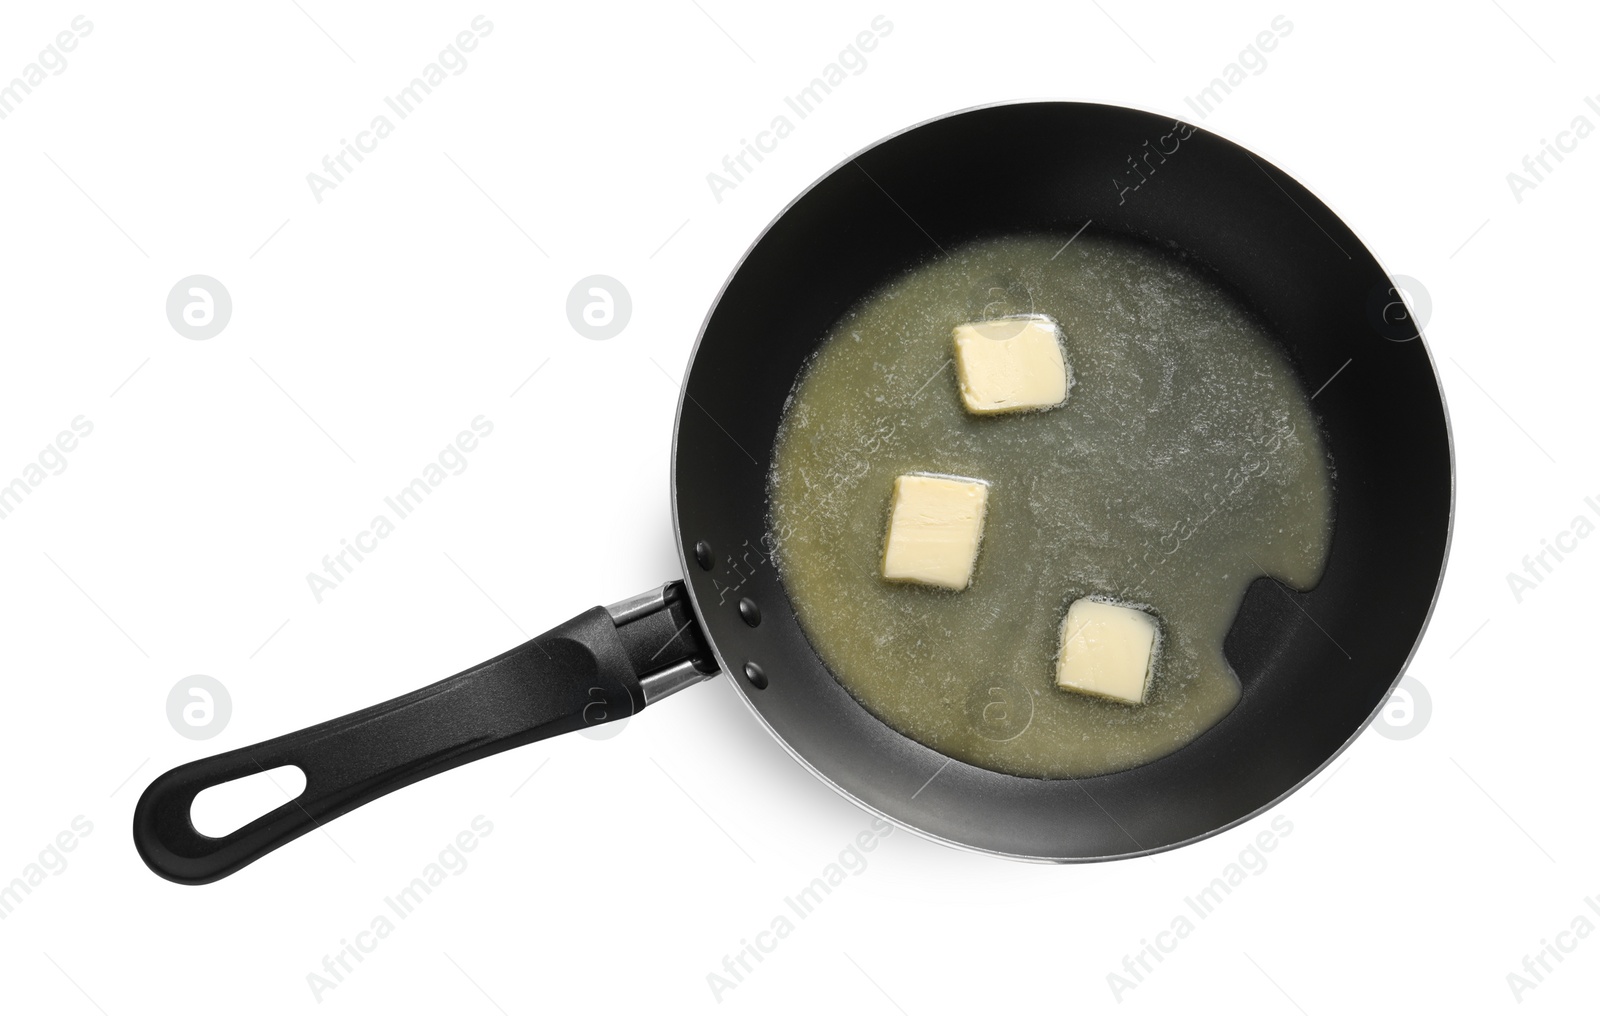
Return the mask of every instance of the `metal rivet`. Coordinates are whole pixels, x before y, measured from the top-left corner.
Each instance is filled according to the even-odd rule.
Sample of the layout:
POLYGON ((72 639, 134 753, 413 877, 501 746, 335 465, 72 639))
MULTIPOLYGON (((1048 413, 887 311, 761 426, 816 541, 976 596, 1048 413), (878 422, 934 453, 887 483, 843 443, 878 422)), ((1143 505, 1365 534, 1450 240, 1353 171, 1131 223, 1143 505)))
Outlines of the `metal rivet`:
POLYGON ((747 625, 753 628, 759 625, 761 618, 761 613, 757 604, 750 597, 744 597, 739 601, 738 608, 741 617, 747 625))
POLYGON ((695 560, 702 569, 707 571, 711 570, 713 566, 712 549, 706 541, 702 540, 696 543, 694 550, 695 560))
POLYGON ((768 688, 769 681, 762 668, 754 662, 747 662, 744 667, 744 673, 748 681, 758 690, 768 688))

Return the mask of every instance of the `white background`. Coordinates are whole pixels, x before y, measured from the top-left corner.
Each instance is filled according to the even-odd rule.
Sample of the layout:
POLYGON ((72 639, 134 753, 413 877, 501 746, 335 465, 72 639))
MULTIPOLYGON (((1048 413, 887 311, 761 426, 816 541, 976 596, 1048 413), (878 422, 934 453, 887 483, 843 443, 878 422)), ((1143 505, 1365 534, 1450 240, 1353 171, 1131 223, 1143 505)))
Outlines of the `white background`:
MULTIPOLYGON (((1568 926, 1600 886, 1594 854, 1594 596, 1600 539, 1587 539, 1519 604, 1505 578, 1600 499, 1594 452, 1593 246, 1600 139, 1588 139, 1517 202, 1505 177, 1588 108, 1596 11, 1524 0, 1437 5, 1005 3, 964 6, 732 3, 404 5, 275 0, 246 6, 9 5, 0 32, 0 81, 20 71, 80 12, 94 29, 0 124, 0 484, 12 480, 80 413, 95 430, 0 526, 0 629, 5 668, 0 884, 19 876, 78 815, 94 829, 0 924, 0 1005, 17 1012, 575 1011, 954 1012, 1500 1010, 1518 1005, 1506 976, 1568 926), (1196 120, 1279 164, 1334 207, 1393 273, 1420 279, 1433 303, 1427 330, 1451 410, 1459 475, 1454 545, 1444 593, 1410 673, 1431 694, 1431 722, 1408 741, 1368 733, 1316 780, 1259 821, 1175 853, 1115 864, 1050 868, 970 855, 898 831, 720 1003, 707 980, 869 823, 791 761, 719 678, 633 719, 611 740, 566 737, 475 763, 381 800, 207 888, 176 887, 144 869, 127 832, 134 800, 159 771, 376 702, 459 670, 597 603, 612 602, 675 574, 667 469, 677 385, 704 312, 742 251, 793 195, 852 152, 916 121, 973 104, 1038 96, 1115 102, 1196 120), (319 604, 305 580, 478 414, 495 424, 469 463, 319 604), (720 204, 704 179, 881 13, 894 25, 867 62, 720 204), (305 179, 481 12, 495 27, 454 75, 319 204, 305 179), (494 824, 469 861, 319 1002, 307 979, 478 815, 494 824), (1276 817, 1293 824, 1268 862, 1120 1001, 1107 981, 1276 817), (632 322, 609 342, 580 338, 564 311, 574 281, 599 272, 623 281, 633 298, 632 322), (207 342, 181 337, 163 313, 173 283, 198 272, 223 281, 234 301, 231 323, 207 342), (212 675, 231 692, 232 719, 218 737, 189 741, 168 724, 167 693, 191 674, 212 675), (1266 62, 1203 121, 1186 104, 1281 13, 1294 25, 1266 62)), ((1584 940, 1521 1005, 1570 1012, 1599 988, 1600 935, 1584 940)))

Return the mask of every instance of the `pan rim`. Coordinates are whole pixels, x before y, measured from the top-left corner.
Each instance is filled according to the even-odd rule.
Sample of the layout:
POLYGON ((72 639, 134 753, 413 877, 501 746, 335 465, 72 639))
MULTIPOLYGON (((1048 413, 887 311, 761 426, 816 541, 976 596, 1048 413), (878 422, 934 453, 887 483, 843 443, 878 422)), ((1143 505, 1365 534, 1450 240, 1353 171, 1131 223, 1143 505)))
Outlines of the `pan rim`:
MULTIPOLYGON (((692 583, 685 583, 691 610, 721 671, 728 676, 741 700, 771 737, 806 771, 857 807, 923 839, 971 853, 1044 864, 1083 864, 1148 857, 1213 838, 1254 820, 1282 804, 1341 757, 1372 724, 1407 673, 1432 622, 1444 583, 1454 539, 1457 492, 1455 440, 1448 402, 1437 361, 1420 325, 1415 340, 1423 350, 1439 399, 1444 428, 1448 491, 1444 539, 1438 572, 1418 630, 1385 695, 1354 730, 1325 759, 1294 784, 1256 809, 1200 834, 1156 846, 1093 856, 1057 856, 1022 853, 974 845, 927 830, 869 804, 831 778, 789 743, 768 721, 719 649, 692 583)), ((728 290, 754 252, 778 223, 818 186, 858 158, 896 138, 937 122, 990 109, 1023 105, 1091 106, 1148 114, 1188 124, 1168 112, 1124 104, 1060 98, 1019 98, 982 103, 935 115, 883 136, 836 163, 787 201, 740 255, 707 309, 687 359, 674 416, 669 467, 669 501, 680 571, 687 577, 690 563, 679 511, 678 482, 679 440, 693 369, 710 324, 728 290)), ((1360 243, 1391 284, 1395 277, 1343 214, 1275 160, 1264 156, 1265 160, 1315 196, 1360 243)), ((1213 128, 1199 128, 1253 156, 1258 151, 1213 128)))

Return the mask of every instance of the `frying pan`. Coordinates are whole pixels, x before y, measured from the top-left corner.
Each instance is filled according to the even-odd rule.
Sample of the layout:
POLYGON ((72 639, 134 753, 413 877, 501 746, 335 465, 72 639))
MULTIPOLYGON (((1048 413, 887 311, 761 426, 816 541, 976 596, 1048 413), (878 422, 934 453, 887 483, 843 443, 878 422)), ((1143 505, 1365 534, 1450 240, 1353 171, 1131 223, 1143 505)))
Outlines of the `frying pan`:
POLYGON ((925 123, 882 141, 835 168, 791 204, 747 252, 707 316, 681 390, 673 449, 671 498, 683 580, 577 617, 479 666, 381 705, 167 771, 147 788, 134 811, 134 840, 144 861, 160 876, 192 885, 221 878, 327 821, 402 786, 492 753, 628 715, 720 671, 728 675, 758 718, 804 766, 862 807, 939 841, 1017 858, 1063 861, 1121 858, 1172 848, 1224 830, 1265 810, 1313 776, 1356 737, 1392 692, 1426 626, 1442 576, 1452 522, 1452 454, 1443 397, 1429 356, 1397 288, 1347 225, 1284 172, 1219 136, 1145 112, 1091 103, 1027 102, 968 110, 925 123), (1298 594, 1263 576, 1248 588, 1223 648, 1243 687, 1237 707, 1186 747, 1138 768, 1081 780, 1020 778, 955 761, 884 726, 840 685, 805 637, 768 546, 767 480, 781 412, 804 362, 838 319, 866 293, 945 248, 999 233, 1072 232, 1085 224, 1181 249, 1230 288, 1276 338, 1314 403, 1333 468, 1335 515, 1327 570, 1314 590, 1298 594), (305 771, 303 794, 222 838, 196 831, 189 810, 199 790, 288 763, 305 771))

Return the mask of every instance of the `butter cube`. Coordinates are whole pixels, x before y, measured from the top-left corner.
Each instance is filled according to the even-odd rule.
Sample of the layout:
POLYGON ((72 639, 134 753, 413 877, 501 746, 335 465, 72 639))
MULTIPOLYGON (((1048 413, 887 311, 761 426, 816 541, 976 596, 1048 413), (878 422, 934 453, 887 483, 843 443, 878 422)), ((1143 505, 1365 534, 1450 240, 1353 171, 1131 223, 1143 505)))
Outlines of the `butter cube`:
POLYGON ((983 415, 1048 408, 1062 403, 1068 395, 1070 373, 1064 357, 1056 322, 1042 314, 995 319, 958 325, 954 330, 955 357, 962 398, 968 412, 983 415))
POLYGON ((1155 618, 1140 609, 1097 600, 1079 599, 1070 605, 1060 631, 1061 644, 1057 667, 1056 685, 1060 688, 1098 696, 1133 705, 1144 704, 1153 670, 1157 625, 1155 618))
POLYGON ((988 488, 985 482, 964 478, 904 473, 896 478, 882 565, 884 579, 914 582, 955 590, 965 589, 970 583, 984 526, 988 488))

